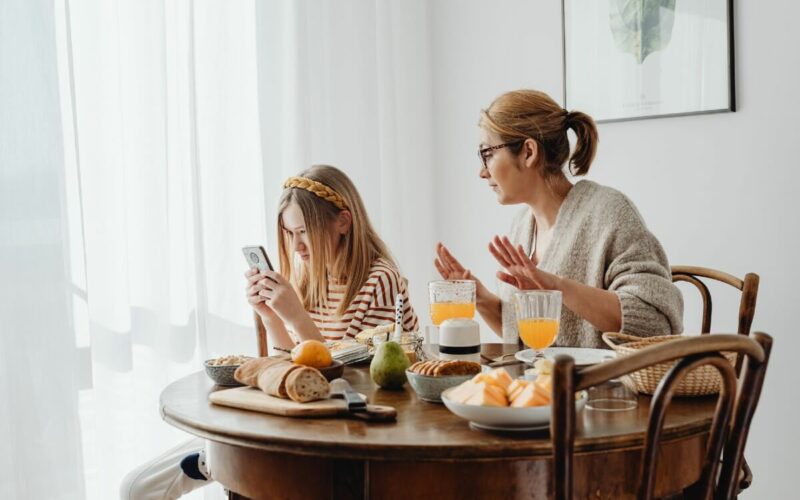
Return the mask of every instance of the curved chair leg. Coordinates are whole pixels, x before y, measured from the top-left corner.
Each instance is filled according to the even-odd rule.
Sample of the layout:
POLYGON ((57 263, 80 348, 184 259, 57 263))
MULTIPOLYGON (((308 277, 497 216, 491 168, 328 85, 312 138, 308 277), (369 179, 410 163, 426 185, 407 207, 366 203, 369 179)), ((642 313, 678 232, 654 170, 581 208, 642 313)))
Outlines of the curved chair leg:
POLYGON ((753 475, 751 470, 745 458, 742 456, 742 468, 740 474, 738 489, 738 494, 742 494, 742 491, 750 487, 752 483, 753 479, 753 475))

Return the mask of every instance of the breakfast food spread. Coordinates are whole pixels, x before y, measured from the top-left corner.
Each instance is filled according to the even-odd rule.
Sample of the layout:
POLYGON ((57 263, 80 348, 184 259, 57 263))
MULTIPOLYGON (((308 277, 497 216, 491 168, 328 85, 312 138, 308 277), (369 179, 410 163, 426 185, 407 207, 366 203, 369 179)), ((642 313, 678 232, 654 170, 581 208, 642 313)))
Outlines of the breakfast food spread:
POLYGON ((240 355, 227 355, 219 358, 211 359, 205 363, 209 366, 231 366, 240 365, 244 363, 249 360, 254 359, 250 356, 240 355))
POLYGON ((299 365, 280 358, 255 358, 238 367, 234 375, 235 379, 243 384, 255 387, 270 395, 282 398, 288 398, 301 403, 327 398, 329 393, 329 384, 322 374, 315 368, 299 365))
POLYGON ((480 364, 471 361, 441 360, 435 361, 423 361, 414 363, 409 367, 409 371, 422 375, 438 377, 452 375, 468 375, 479 374, 481 370, 480 364))
POLYGON ((464 404, 484 406, 498 406, 525 407, 549 405, 551 401, 552 387, 552 378, 549 365, 546 374, 543 370, 534 381, 517 379, 513 381, 504 368, 499 368, 487 373, 481 373, 460 385, 449 394, 450 398, 457 402, 464 404))

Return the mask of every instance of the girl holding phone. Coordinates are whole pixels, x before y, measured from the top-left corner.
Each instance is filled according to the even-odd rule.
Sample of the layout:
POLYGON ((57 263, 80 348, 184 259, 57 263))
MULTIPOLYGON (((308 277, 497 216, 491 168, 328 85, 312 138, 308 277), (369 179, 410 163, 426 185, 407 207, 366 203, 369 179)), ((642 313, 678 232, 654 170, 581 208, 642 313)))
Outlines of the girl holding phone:
MULTIPOLYGON (((311 339, 321 340, 353 337, 362 330, 395 321, 395 297, 402 294, 404 306, 402 322, 406 331, 418 329, 418 321, 409 300, 407 286, 387 248, 371 224, 358 191, 345 173, 332 166, 316 165, 285 181, 278 212, 278 233, 280 272, 253 268, 245 273, 247 300, 260 317, 267 331, 270 345, 290 349, 296 342, 311 339)), ((205 441, 198 437, 141 466, 127 475, 121 486, 121 499, 150 500, 175 499, 213 481, 204 453, 205 441)))
POLYGON ((399 294, 404 298, 403 324, 405 331, 417 330, 417 319, 410 304, 406 284, 386 246, 372 226, 360 196, 351 180, 342 171, 330 166, 317 165, 286 181, 278 212, 278 247, 281 273, 253 268, 245 274, 247 299, 266 327, 270 344, 289 349, 297 342, 310 339, 333 340, 354 336, 362 330, 395 321, 395 297, 399 294))

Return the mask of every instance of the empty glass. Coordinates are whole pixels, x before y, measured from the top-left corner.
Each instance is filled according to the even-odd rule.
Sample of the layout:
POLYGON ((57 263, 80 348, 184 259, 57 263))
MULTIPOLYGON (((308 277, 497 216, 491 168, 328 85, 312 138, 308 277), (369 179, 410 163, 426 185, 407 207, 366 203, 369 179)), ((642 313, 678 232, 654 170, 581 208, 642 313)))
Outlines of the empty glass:
POLYGON ((637 395, 620 379, 613 379, 606 382, 590 388, 587 391, 586 409, 605 411, 621 411, 635 409, 638 404, 637 395))

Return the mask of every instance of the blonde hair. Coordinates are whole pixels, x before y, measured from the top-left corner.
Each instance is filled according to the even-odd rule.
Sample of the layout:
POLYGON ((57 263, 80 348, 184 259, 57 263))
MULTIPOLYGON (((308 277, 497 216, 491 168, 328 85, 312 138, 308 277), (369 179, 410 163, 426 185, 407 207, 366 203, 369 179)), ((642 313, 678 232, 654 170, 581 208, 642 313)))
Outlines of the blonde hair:
MULTIPOLYGON (((585 175, 588 171, 596 152, 598 137, 597 129, 593 119, 584 113, 577 111, 568 112, 543 92, 535 90, 518 90, 505 93, 496 98, 486 110, 482 110, 479 126, 498 136, 503 143, 513 142, 530 138, 538 143, 541 156, 540 165, 545 175, 550 176, 562 174, 563 165, 569 160, 569 170, 574 175, 585 175), (576 135, 577 141, 574 153, 570 157, 570 148, 567 132, 571 128, 576 135)), ((522 148, 522 143, 508 147, 513 154, 519 154, 522 148)))
POLYGON ((361 198, 355 186, 346 174, 333 166, 315 165, 287 180, 278 207, 278 242, 281 273, 291 282, 297 291, 306 310, 327 304, 327 292, 330 272, 334 278, 347 277, 347 285, 344 299, 337 308, 337 314, 342 316, 368 278, 371 266, 376 259, 383 258, 393 265, 397 266, 386 246, 372 226, 361 198), (282 225, 282 214, 291 203, 295 203, 302 212, 309 244, 310 258, 308 264, 295 269, 289 231, 282 225), (331 248, 329 237, 332 223, 344 209, 351 212, 350 230, 339 240, 338 248, 331 248))

